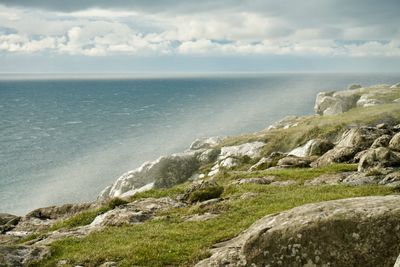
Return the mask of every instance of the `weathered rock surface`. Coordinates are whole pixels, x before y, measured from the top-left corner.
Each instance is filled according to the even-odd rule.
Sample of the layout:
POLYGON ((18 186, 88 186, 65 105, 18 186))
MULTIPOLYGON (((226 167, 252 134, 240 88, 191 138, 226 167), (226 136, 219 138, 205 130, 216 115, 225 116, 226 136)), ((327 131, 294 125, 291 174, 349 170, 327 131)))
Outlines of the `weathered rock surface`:
POLYGON ((240 184, 238 185, 245 184, 270 184, 275 181, 275 177, 273 176, 266 176, 268 177, 251 178, 247 178, 239 179, 239 180, 234 182, 233 184, 240 184))
POLYGON ((294 116, 287 116, 282 119, 274 123, 267 127, 268 130, 279 129, 286 129, 297 126, 299 122, 303 119, 302 117, 294 116))
POLYGON ((161 157, 155 161, 151 162, 147 162, 135 170, 126 173, 116 180, 116 181, 112 186, 108 187, 102 191, 98 199, 105 199, 114 197, 118 197, 127 192, 144 186, 151 183, 154 183, 154 187, 159 188, 170 187, 186 181, 198 170, 200 163, 197 156, 202 153, 196 152, 189 152, 169 155, 161 157))
POLYGON ((317 114, 324 115, 334 115, 342 113, 347 111, 352 108, 356 105, 357 101, 360 97, 360 89, 351 89, 353 90, 348 90, 333 92, 322 92, 317 95, 314 109, 317 114))
POLYGON ((344 184, 355 186, 368 185, 374 184, 378 184, 384 177, 384 175, 369 175, 365 173, 361 173, 357 172, 353 174, 352 174, 345 178, 342 182, 344 184))
POLYGON ((359 162, 358 169, 359 172, 365 171, 371 168, 378 167, 384 168, 385 167, 389 167, 400 166, 400 155, 394 152, 387 148, 383 147, 379 147, 374 149, 370 149, 365 153, 364 153, 359 162))
POLYGON ((10 214, 4 213, 0 213, 0 234, 1 234, 14 228, 16 224, 20 221, 21 217, 10 214))
POLYGON ((249 168, 249 171, 254 171, 268 169, 268 168, 276 166, 279 160, 286 156, 287 154, 279 152, 272 152, 268 157, 264 157, 262 158, 255 164, 249 168))
POLYGON ((217 137, 211 137, 207 138, 201 138, 197 139, 191 144, 189 149, 191 150, 208 149, 212 148, 216 146, 222 142, 223 138, 217 137))
POLYGON ((253 224, 250 228, 235 238, 223 243, 217 248, 212 251, 212 256, 200 262, 195 266, 201 267, 206 266, 272 266, 339 266, 344 267, 363 266, 372 267, 379 266, 386 267, 393 266, 400 251, 400 196, 386 196, 382 197, 370 197, 354 198, 324 202, 305 205, 274 215, 267 216, 253 224))
POLYGON ((304 185, 308 186, 319 185, 336 185, 341 183, 349 174, 350 173, 337 173, 335 174, 324 174, 317 177, 311 180, 306 181, 305 180, 304 185))
POLYGON ((50 248, 43 246, 21 246, 14 247, 0 246, 0 266, 7 266, 14 267, 23 266, 27 266, 35 261, 38 261, 42 259, 46 256, 50 254, 50 248))
POLYGON ((400 151, 400 133, 396 133, 398 134, 395 134, 392 138, 389 143, 389 148, 396 151, 400 151))
POLYGON ((116 208, 98 216, 94 220, 90 225, 91 227, 98 226, 120 226, 126 224, 131 224, 140 223, 150 219, 154 216, 156 212, 173 208, 182 207, 183 204, 172 199, 167 197, 163 198, 149 198, 141 200, 136 201, 116 208))
POLYGON ((371 148, 386 147, 388 146, 391 139, 391 136, 386 134, 384 135, 383 135, 379 137, 375 140, 371 146, 371 148))
POLYGON ((379 184, 384 185, 397 187, 400 186, 400 171, 396 171, 388 174, 379 182, 379 184))
POLYGON ((335 147, 334 149, 330 150, 322 156, 315 161, 311 163, 311 167, 320 167, 329 165, 335 163, 347 162, 353 159, 358 150, 356 148, 352 147, 335 147))
POLYGON ((287 154, 290 155, 299 157, 320 156, 322 155, 334 147, 333 143, 327 140, 321 139, 311 139, 305 144, 304 145, 294 149, 287 154))
POLYGON ((316 158, 308 157, 300 157, 292 156, 288 156, 283 158, 278 161, 277 166, 283 168, 301 168, 310 167, 311 162, 316 158))

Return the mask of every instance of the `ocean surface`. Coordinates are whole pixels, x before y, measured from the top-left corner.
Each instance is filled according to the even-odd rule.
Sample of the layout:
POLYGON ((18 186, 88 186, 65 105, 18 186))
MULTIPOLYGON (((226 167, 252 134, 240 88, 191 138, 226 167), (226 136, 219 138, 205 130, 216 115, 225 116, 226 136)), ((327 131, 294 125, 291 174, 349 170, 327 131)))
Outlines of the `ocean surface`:
POLYGON ((23 214, 37 207, 74 202, 93 200, 104 187, 110 184, 123 173, 141 165, 144 161, 153 160, 163 155, 184 150, 197 137, 233 135, 261 130, 273 122, 287 115, 297 115, 312 114, 315 97, 318 91, 341 89, 352 83, 367 85, 382 83, 392 84, 400 81, 400 74, 219 74, 210 75, 156 78, 115 78, 77 77, 73 79, 48 77, 0 75, 0 212, 23 214))

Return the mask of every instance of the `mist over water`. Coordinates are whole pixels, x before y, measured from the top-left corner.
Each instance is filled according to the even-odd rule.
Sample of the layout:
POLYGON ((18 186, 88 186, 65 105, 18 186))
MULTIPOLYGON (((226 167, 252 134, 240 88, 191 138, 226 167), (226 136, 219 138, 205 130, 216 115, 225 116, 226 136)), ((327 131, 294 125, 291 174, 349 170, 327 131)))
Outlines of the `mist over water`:
POLYGON ((110 184, 123 173, 159 156, 184 150, 195 138, 208 136, 241 134, 260 130, 286 115, 297 115, 312 114, 316 92, 320 91, 342 89, 351 83, 371 84, 386 83, 392 84, 400 81, 400 74, 255 74, 249 75, 235 75, 173 78, 121 79, 40 79, 8 80, 2 76, 0 82, 0 211, 21 214, 38 207, 73 202, 93 200, 104 187, 110 184))

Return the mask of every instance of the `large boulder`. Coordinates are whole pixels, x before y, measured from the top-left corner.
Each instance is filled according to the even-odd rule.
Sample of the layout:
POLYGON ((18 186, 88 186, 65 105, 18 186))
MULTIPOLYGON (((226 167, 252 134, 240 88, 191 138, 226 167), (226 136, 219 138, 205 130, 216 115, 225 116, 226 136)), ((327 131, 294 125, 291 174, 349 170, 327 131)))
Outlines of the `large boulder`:
POLYGON ((221 244, 212 251, 212 256, 198 263, 196 267, 215 266, 233 267, 248 266, 334 266, 348 267, 359 266, 373 267, 377 266, 392 267, 400 251, 400 196, 380 196, 378 197, 364 197, 330 201, 305 205, 283 212, 265 217, 259 220, 244 232, 235 238, 221 244))
POLYGON ((278 162, 281 158, 283 158, 288 155, 287 154, 279 152, 272 152, 268 157, 264 157, 262 158, 255 164, 250 167, 249 171, 254 171, 268 169, 268 168, 276 166, 278 162))
POLYGON ((15 225, 19 222, 21 218, 18 216, 17 216, 10 214, 4 213, 0 213, 0 234, 10 230, 15 227, 15 225))
POLYGON ((310 165, 313 160, 313 158, 311 157, 300 157, 292 156, 288 156, 283 158, 278 161, 277 166, 283 168, 301 168, 310 167, 310 165))
POLYGON ((259 141, 255 141, 257 142, 245 143, 240 145, 232 146, 226 146, 221 148, 221 151, 219 156, 218 159, 221 160, 225 159, 229 157, 244 157, 255 158, 260 156, 261 150, 265 143, 259 141))
POLYGON ((391 136, 389 135, 383 135, 379 137, 372 143, 371 148, 386 147, 388 146, 391 139, 391 136))
POLYGON ((100 226, 117 226, 140 223, 150 219, 158 212, 173 208, 182 207, 182 203, 180 203, 167 197, 162 198, 148 198, 123 205, 109 211, 103 214, 97 216, 90 225, 91 227, 100 226))
POLYGON ((358 99, 360 98, 360 89, 351 89, 353 90, 348 90, 333 92, 322 92, 317 95, 314 109, 317 114, 324 115, 334 115, 342 113, 347 111, 350 109, 355 107, 358 99))
POLYGON ((196 152, 198 151, 192 152, 193 151, 161 157, 155 161, 151 162, 147 162, 138 168, 132 171, 126 173, 116 180, 113 185, 103 190, 99 196, 101 200, 114 197, 118 197, 129 191, 135 190, 151 183, 154 183, 154 187, 159 188, 167 188, 186 181, 199 169, 200 163, 198 157, 202 151, 196 152))
POLYGON ((398 134, 395 134, 392 138, 389 143, 389 148, 390 148, 396 151, 400 151, 400 133, 396 133, 398 134))
POLYGON ((370 149, 365 153, 364 153, 359 162, 358 169, 358 171, 365 171, 371 168, 375 168, 376 167, 380 168, 389 167, 400 166, 400 156, 399 154, 394 152, 387 148, 381 147, 379 147, 374 149, 370 149))
POLYGON ((329 165, 335 163, 354 161, 354 158, 358 152, 368 149, 373 143, 377 138, 386 133, 386 129, 380 129, 373 127, 356 127, 348 130, 344 132, 335 147, 327 152, 311 164, 312 167, 319 167, 329 165))
POLYGON ((287 154, 290 155, 300 157, 319 156, 323 155, 326 152, 334 147, 333 143, 327 140, 321 139, 314 139, 310 140, 305 144, 292 150, 287 154))
POLYGON ((378 94, 369 93, 371 94, 366 94, 362 95, 358 101, 356 102, 357 107, 367 107, 374 106, 386 103, 378 98, 378 94))

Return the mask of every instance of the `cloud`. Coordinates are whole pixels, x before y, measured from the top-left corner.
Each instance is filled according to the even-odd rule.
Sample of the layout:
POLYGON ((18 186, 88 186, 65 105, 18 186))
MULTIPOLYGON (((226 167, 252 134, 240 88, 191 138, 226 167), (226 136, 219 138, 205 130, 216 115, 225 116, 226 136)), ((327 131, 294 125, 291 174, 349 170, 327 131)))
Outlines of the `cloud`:
POLYGON ((397 11, 400 4, 396 1, 389 0, 382 3, 370 0, 333 0, 319 1, 315 0, 291 1, 254 0, 250 1, 228 0, 215 1, 207 0, 197 3, 193 1, 152 1, 151 5, 146 1, 38 1, 0 0, 0 26, 0 50, 4 53, 45 53, 90 56, 133 55, 141 57, 159 55, 212 55, 216 56, 243 55, 305 55, 331 57, 380 57, 399 56, 400 29, 396 26, 400 24, 397 11))

